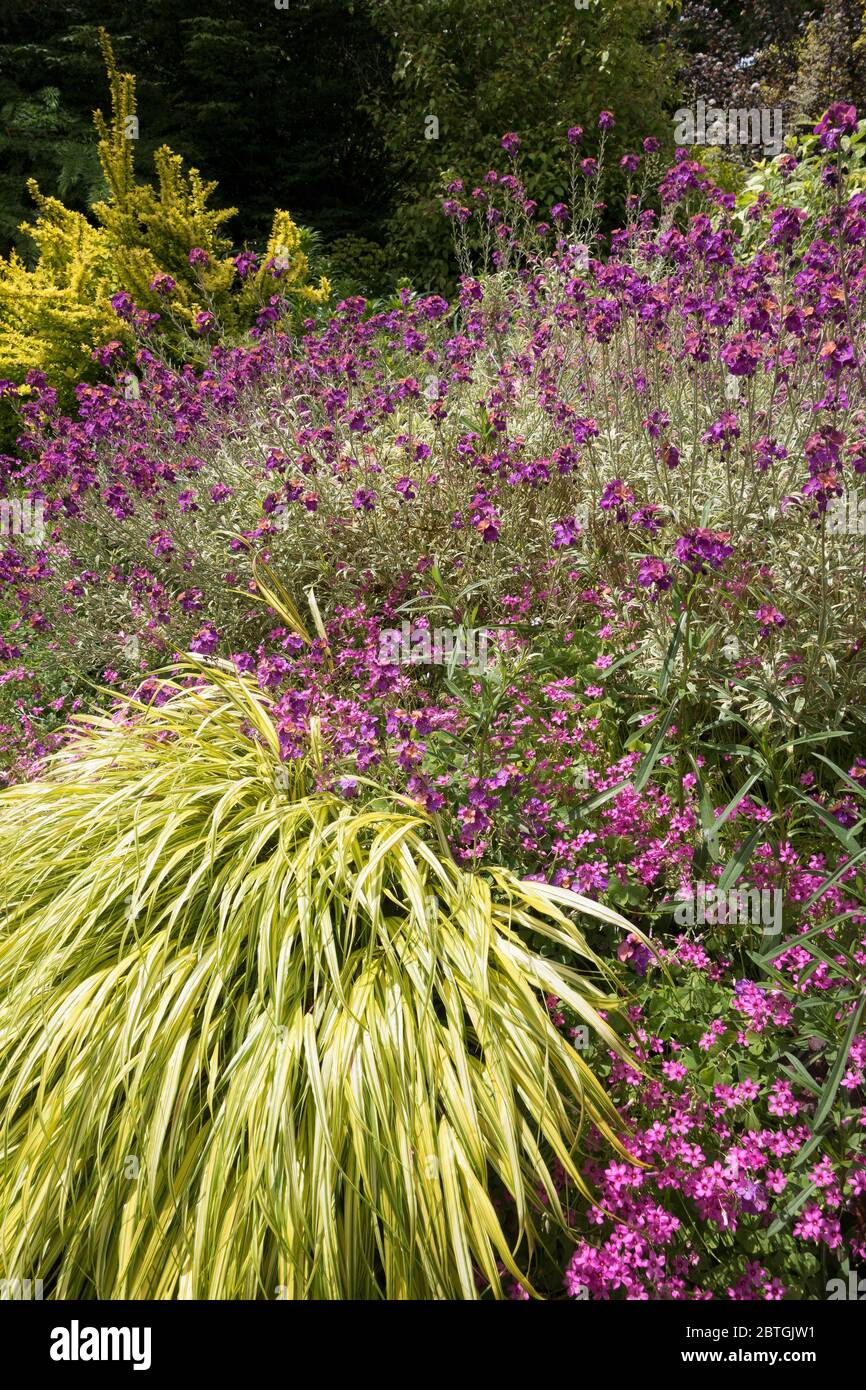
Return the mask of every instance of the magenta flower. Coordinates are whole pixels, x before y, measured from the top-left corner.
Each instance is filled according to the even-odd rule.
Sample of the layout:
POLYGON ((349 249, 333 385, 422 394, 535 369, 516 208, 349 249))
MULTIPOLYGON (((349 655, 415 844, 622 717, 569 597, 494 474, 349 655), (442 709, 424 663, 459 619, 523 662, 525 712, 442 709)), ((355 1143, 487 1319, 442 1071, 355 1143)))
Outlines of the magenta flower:
POLYGON ((501 524, 501 518, 493 506, 488 504, 475 509, 471 523, 474 529, 478 531, 484 543, 495 543, 499 539, 501 524))
POLYGON ((762 637, 768 636, 775 629, 782 629, 786 624, 786 618, 776 609, 770 605, 764 605, 759 608, 755 615, 762 637))

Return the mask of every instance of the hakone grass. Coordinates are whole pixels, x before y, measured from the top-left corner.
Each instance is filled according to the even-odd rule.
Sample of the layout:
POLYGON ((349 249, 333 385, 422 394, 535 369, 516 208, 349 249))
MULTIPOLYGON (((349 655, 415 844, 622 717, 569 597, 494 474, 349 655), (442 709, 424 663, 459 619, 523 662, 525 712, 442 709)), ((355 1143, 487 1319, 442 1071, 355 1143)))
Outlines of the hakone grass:
POLYGON ((533 1256, 569 1222, 551 1172, 557 1160, 576 1189, 586 1191, 578 1168, 581 1127, 590 1121, 615 1148, 622 1124, 590 1066, 552 1021, 545 997, 554 993, 621 1056, 629 1051, 600 1013, 622 1003, 574 916, 632 929, 617 913, 567 890, 519 879, 500 866, 467 871, 456 865, 434 820, 410 801, 365 788, 366 800, 350 801, 321 787, 319 733, 312 722, 308 758, 282 764, 269 700, 245 678, 215 663, 182 666, 162 687, 163 703, 127 701, 115 714, 82 716, 39 780, 0 792, 0 850, 5 865, 0 940, 0 1261, 7 1276, 43 1278, 49 1298, 464 1298, 502 1295, 502 1268, 532 1293, 533 1256))

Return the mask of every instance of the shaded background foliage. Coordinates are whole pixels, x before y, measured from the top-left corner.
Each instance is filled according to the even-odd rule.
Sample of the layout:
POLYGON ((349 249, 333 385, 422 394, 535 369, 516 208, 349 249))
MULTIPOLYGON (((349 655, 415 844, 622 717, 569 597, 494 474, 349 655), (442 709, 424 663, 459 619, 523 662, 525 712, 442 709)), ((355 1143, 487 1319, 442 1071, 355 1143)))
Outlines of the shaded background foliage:
POLYGON ((864 43, 864 6, 861 0, 770 0, 759 6, 703 0, 685 0, 677 11, 674 28, 683 57, 679 77, 686 101, 701 96, 722 106, 762 103, 782 106, 788 121, 815 117, 834 100, 846 100, 862 107, 866 96, 866 47, 864 43))
MULTIPOLYGON (((90 113, 107 98, 96 30, 107 26, 122 68, 137 76, 140 113, 139 163, 147 167, 156 148, 165 142, 219 184, 222 203, 240 208, 228 231, 238 243, 262 244, 275 206, 288 207, 298 222, 318 229, 342 274, 375 294, 402 273, 421 287, 441 288, 451 271, 449 234, 438 213, 443 171, 478 177, 499 154, 498 139, 506 128, 525 136, 522 176, 541 205, 563 197, 555 164, 565 126, 578 122, 591 128, 601 106, 616 111, 615 154, 654 131, 671 139, 670 111, 699 95, 721 104, 766 101, 784 105, 788 119, 817 115, 830 99, 866 100, 863 0, 772 0, 761 6, 699 0, 590 0, 582 10, 571 0, 541 0, 533 5, 497 0, 279 0, 179 0, 20 0, 0 14, 0 251, 32 249, 18 225, 35 214, 24 181, 33 176, 44 192, 83 212, 102 191, 90 113), (438 139, 425 139, 425 117, 439 118, 438 139)), ((614 185, 603 192, 614 218, 621 191, 614 185)))
POLYGON ((155 0, 143 6, 121 0, 27 0, 3 16, 0 52, 0 100, 4 163, 0 233, 7 248, 18 222, 31 213, 23 180, 32 175, 48 193, 62 189, 66 203, 84 211, 98 173, 90 112, 105 101, 106 81, 96 34, 100 23, 109 28, 121 68, 136 73, 140 116, 139 160, 148 165, 154 149, 167 142, 209 177, 218 177, 223 201, 243 209, 231 231, 237 239, 260 240, 267 232, 275 205, 289 206, 300 221, 312 222, 328 239, 377 224, 386 209, 388 181, 370 119, 361 109, 361 90, 387 80, 385 45, 373 27, 368 7, 339 0, 293 0, 285 11, 266 0, 155 0))

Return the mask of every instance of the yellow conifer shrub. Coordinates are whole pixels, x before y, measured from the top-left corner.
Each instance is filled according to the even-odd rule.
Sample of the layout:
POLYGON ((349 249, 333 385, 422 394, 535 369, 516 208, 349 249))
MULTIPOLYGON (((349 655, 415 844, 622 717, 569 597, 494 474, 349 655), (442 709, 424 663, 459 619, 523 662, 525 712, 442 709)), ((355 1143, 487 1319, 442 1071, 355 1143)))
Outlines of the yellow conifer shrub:
POLYGON ((264 259, 257 273, 242 281, 231 258, 234 247, 222 228, 237 210, 208 206, 217 186, 193 168, 185 172, 182 158, 163 146, 154 155, 155 179, 150 183, 136 182, 134 167, 135 78, 118 70, 107 33, 100 31, 111 96, 111 121, 96 111, 98 153, 108 195, 91 208, 95 223, 28 184, 39 210, 35 225, 27 227, 39 256, 32 271, 14 251, 8 260, 0 259, 0 376, 21 383, 30 370, 44 371, 62 395, 87 374, 93 349, 111 340, 129 340, 129 327, 112 309, 111 296, 125 290, 139 308, 160 314, 158 330, 166 350, 185 360, 195 357, 199 315, 208 313, 219 331, 231 335, 248 328, 258 307, 275 293, 292 302, 321 304, 331 292, 326 279, 310 284, 308 259, 302 248, 302 234, 287 211, 277 210, 264 259), (151 286, 168 276, 174 287, 166 294, 151 286), (192 266, 188 256, 195 247, 205 254, 192 266))
POLYGON ((110 250, 103 233, 80 214, 67 209, 56 199, 43 197, 34 183, 28 185, 41 213, 31 232, 39 253, 38 269, 30 272, 14 250, 8 260, 0 259, 0 376, 20 383, 29 370, 43 371, 57 387, 80 380, 89 365, 92 347, 122 335, 122 328, 110 304, 111 286, 110 250))

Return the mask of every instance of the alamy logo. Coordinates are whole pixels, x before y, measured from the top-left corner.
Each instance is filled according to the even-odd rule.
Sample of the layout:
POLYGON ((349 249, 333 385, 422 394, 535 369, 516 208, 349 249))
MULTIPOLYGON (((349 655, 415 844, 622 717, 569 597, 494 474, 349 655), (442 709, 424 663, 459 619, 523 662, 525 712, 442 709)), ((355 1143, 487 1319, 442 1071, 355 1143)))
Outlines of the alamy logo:
POLYGON ((674 913, 674 921, 681 926, 726 925, 731 926, 744 925, 763 926, 765 935, 779 935, 782 927, 782 894, 780 889, 734 888, 726 892, 713 885, 697 883, 693 892, 679 895, 674 913))
POLYGON ((859 1271, 849 1270, 847 1281, 842 1278, 836 1278, 828 1280, 826 1286, 828 1300, 833 1301, 843 1300, 866 1301, 866 1278, 859 1276, 859 1271))
POLYGON ((69 1327, 52 1328, 50 1354, 52 1361, 62 1362, 79 1361, 132 1362, 133 1370, 148 1370, 151 1365, 151 1329, 147 1327, 106 1327, 80 1326, 78 1320, 72 1320, 69 1327))
POLYGON ((840 496, 833 497, 828 503, 826 514, 826 527, 828 535, 859 535, 866 534, 866 498, 860 498, 856 489, 845 490, 840 496))
POLYGON ((34 500, 30 498, 20 499, 0 500, 0 536, 20 536, 31 543, 42 544, 44 537, 44 516, 45 504, 43 500, 34 500))
POLYGON ((43 1301, 43 1279, 14 1279, 0 1279, 0 1301, 14 1300, 12 1301, 43 1301))
POLYGON ((781 108, 719 108, 708 104, 701 98, 696 102, 695 109, 681 108, 674 113, 675 128, 674 133, 675 142, 682 145, 721 146, 747 145, 760 146, 778 156, 783 150, 783 112, 781 108))
POLYGON ((488 665, 488 632, 484 629, 462 628, 414 628, 409 621, 404 621, 400 629, 384 629, 380 634, 378 660, 381 665, 410 664, 435 665, 457 665, 467 668, 475 674, 485 673, 488 665))

